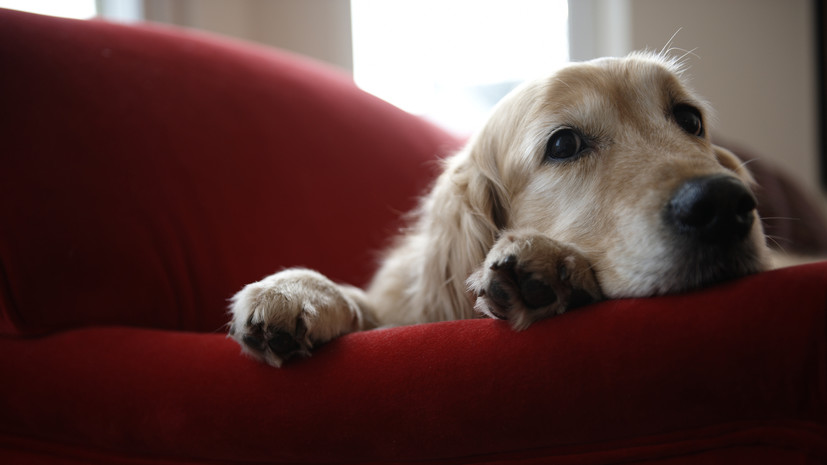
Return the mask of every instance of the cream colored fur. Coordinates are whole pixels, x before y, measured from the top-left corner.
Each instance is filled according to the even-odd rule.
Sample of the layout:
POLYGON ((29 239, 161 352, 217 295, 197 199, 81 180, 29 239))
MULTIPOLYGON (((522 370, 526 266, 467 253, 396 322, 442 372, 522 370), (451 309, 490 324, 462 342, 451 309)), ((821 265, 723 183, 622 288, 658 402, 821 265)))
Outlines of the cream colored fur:
POLYGON ((230 333, 249 355, 278 367, 288 357, 309 355, 312 348, 344 333, 383 326, 402 325, 486 316, 507 319, 516 330, 581 304, 605 298, 647 296, 683 291, 768 268, 769 257, 760 223, 757 217, 745 239, 720 256, 721 263, 707 263, 711 254, 686 248, 662 219, 665 204, 684 181, 701 176, 725 175, 751 187, 753 180, 742 164, 729 152, 710 143, 708 132, 694 137, 679 126, 672 113, 676 105, 691 105, 707 123, 709 109, 685 84, 680 63, 659 55, 635 54, 628 57, 573 64, 548 77, 521 85, 496 107, 486 125, 461 151, 444 161, 444 170, 416 212, 410 225, 388 251, 367 290, 335 284, 314 270, 288 269, 245 287, 234 297, 230 333), (550 136, 562 128, 574 128, 588 137, 589 151, 565 162, 546 159, 546 149, 550 136))

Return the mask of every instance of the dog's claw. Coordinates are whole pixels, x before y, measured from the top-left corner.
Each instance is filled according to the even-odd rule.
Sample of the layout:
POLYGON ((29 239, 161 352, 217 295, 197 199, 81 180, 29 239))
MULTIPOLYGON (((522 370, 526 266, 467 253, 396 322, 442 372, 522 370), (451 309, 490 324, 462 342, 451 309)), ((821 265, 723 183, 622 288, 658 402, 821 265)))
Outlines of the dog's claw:
POLYGON ((502 260, 494 263, 491 265, 490 269, 494 271, 498 271, 502 269, 508 269, 512 271, 516 265, 518 260, 516 255, 509 255, 502 260))

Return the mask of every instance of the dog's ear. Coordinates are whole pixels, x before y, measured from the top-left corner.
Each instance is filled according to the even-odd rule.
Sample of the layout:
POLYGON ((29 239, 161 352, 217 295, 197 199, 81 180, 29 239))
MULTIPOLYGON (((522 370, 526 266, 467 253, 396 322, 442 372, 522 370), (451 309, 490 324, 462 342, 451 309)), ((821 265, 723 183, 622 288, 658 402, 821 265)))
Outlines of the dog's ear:
POLYGON ((492 187, 489 189, 490 215, 492 220, 498 231, 502 231, 506 226, 508 220, 506 208, 503 205, 502 195, 500 195, 500 192, 492 187))
POLYGON ((453 183, 464 202, 463 208, 479 223, 477 227, 489 231, 493 237, 498 236, 498 232, 506 228, 509 220, 508 213, 509 199, 493 157, 486 157, 476 152, 480 150, 476 143, 466 157, 458 157, 458 163, 453 171, 453 183))
POLYGON ((420 227, 428 231, 427 236, 434 241, 429 247, 434 250, 429 252, 431 264, 440 275, 461 277, 461 282, 481 263, 508 222, 508 200, 495 172, 479 158, 475 157, 472 145, 446 160, 445 170, 437 180, 420 213, 420 227))
MULTIPOLYGON (((488 167, 478 165, 478 159, 472 158, 473 144, 469 144, 465 149, 444 161, 444 170, 414 215, 416 223, 404 238, 407 243, 400 246, 416 253, 407 256, 408 260, 418 261, 420 268, 406 275, 403 285, 409 290, 408 294, 417 298, 421 306, 438 318, 446 318, 463 309, 470 312, 462 316, 469 318, 473 316, 468 300, 469 296, 465 280, 483 261, 508 221, 508 202, 495 173, 487 172, 488 167)), ((387 267, 383 267, 376 276, 385 272, 387 267)))
POLYGON ((465 172, 461 173, 460 177, 465 179, 459 182, 465 183, 464 195, 471 212, 475 213, 479 220, 485 219, 486 227, 496 233, 506 228, 508 222, 507 201, 504 189, 495 173, 483 168, 476 164, 470 162, 468 166, 463 168, 465 172))

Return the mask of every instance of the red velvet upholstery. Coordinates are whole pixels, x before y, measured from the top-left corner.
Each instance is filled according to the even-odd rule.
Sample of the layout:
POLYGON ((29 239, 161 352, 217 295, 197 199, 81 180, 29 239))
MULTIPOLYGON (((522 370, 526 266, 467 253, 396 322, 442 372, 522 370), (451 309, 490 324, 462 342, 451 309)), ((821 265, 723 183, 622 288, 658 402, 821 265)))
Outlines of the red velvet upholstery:
POLYGON ((324 346, 312 358, 277 370, 245 358, 223 332, 227 299, 245 283, 285 266, 308 265, 340 280, 363 284, 374 267, 374 256, 435 171, 434 156, 457 146, 456 138, 359 91, 342 75, 300 58, 239 43, 172 30, 61 20, 0 10, 0 381, 0 463, 411 463, 605 464, 610 463, 826 463, 827 455, 827 262, 761 274, 688 295, 604 302, 513 333, 500 321, 478 320, 422 325, 352 334, 324 346))

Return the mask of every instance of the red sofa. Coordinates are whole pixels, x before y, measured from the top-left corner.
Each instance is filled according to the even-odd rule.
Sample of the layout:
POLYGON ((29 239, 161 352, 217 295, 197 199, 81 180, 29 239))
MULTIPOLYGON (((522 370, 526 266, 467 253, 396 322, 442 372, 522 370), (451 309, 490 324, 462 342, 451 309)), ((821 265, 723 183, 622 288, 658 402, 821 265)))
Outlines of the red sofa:
POLYGON ((371 331, 349 335, 324 346, 313 357, 278 370, 242 357, 238 346, 224 336, 228 298, 243 285, 285 266, 306 265, 343 281, 362 285, 370 276, 378 252, 435 173, 434 157, 459 146, 457 138, 357 90, 346 76, 302 58, 238 42, 164 28, 66 20, 0 10, 0 463, 115 464, 299 463, 584 464, 633 463, 826 463, 827 451, 827 263, 768 272, 687 295, 603 302, 513 333, 500 321, 481 319, 371 331))

